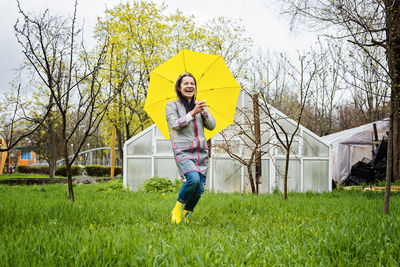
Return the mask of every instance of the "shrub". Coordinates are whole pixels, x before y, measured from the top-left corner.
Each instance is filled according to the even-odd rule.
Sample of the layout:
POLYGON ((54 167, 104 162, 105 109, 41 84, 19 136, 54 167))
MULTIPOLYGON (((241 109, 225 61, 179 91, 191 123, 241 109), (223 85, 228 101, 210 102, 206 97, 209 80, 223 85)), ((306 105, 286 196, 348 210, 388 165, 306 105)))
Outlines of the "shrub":
POLYGON ((38 174, 48 174, 49 172, 49 166, 17 166, 17 172, 21 173, 38 174))
MULTIPOLYGON (((17 172, 21 173, 38 174, 48 174, 49 172, 49 166, 17 166, 17 172)), ((56 166, 56 169, 55 174, 57 175, 66 177, 66 167, 67 166, 64 165, 60 166, 56 166)), ((80 174, 81 172, 81 167, 79 166, 73 165, 71 168, 72 176, 76 176, 80 174)))
POLYGON ((85 168, 85 170, 88 176, 103 176, 104 172, 104 168, 103 166, 95 165, 86 165, 85 168))
MULTIPOLYGON (((384 179, 385 180, 379 181, 375 184, 378 186, 381 186, 385 187, 386 185, 386 180, 384 179)), ((395 180, 397 181, 391 182, 391 185, 398 186, 400 185, 400 180, 395 180)))
MULTIPOLYGON (((111 166, 92 165, 86 165, 85 168, 86 172, 88 176, 92 176, 101 177, 105 176, 109 177, 111 172, 111 166)), ((116 166, 114 172, 115 176, 116 175, 122 174, 122 167, 118 166, 116 166)))
POLYGON ((115 190, 122 191, 128 191, 124 188, 123 184, 123 180, 121 179, 113 179, 105 183, 102 183, 101 187, 98 188, 98 191, 111 191, 115 190))
POLYGON ((110 180, 110 181, 106 183, 107 187, 113 190, 120 190, 124 189, 123 182, 123 180, 121 179, 114 179, 110 180))
POLYGON ((32 191, 37 192, 46 192, 45 188, 43 187, 45 186, 39 186, 35 184, 34 186, 33 184, 32 191))
POLYGON ((147 181, 141 186, 139 190, 143 192, 157 192, 162 193, 173 192, 177 192, 181 186, 181 182, 178 180, 172 181, 166 178, 154 177, 147 181))
MULTIPOLYGON (((66 177, 67 176, 66 171, 66 166, 64 165, 60 166, 56 166, 56 169, 55 174, 58 175, 66 177)), ((71 165, 71 174, 72 176, 76 176, 80 174, 82 169, 81 166, 77 165, 73 165, 72 167, 71 165)))
MULTIPOLYGON (((86 165, 85 169, 88 175, 88 176, 105 177, 103 176, 110 177, 111 171, 111 166, 90 165, 86 165)), ((49 166, 17 166, 17 172, 21 173, 38 174, 49 174, 49 166)), ((66 165, 56 166, 56 175, 62 176, 66 177, 66 165)), ((82 170, 81 166, 77 165, 73 165, 71 168, 72 176, 76 176, 80 174, 82 170)), ((114 172, 115 176, 122 174, 122 166, 116 166, 114 172)))

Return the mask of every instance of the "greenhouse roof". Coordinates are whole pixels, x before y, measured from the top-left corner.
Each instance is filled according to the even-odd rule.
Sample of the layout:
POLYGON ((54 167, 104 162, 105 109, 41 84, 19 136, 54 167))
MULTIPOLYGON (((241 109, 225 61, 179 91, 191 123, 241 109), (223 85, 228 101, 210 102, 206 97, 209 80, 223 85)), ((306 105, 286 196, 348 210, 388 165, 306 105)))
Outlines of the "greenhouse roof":
POLYGON ((330 144, 336 143, 338 142, 342 143, 359 144, 363 144, 367 143, 370 144, 372 140, 373 130, 373 124, 375 123, 377 127, 378 136, 386 135, 386 132, 389 126, 389 119, 386 119, 370 123, 346 130, 328 135, 321 137, 324 141, 330 144))

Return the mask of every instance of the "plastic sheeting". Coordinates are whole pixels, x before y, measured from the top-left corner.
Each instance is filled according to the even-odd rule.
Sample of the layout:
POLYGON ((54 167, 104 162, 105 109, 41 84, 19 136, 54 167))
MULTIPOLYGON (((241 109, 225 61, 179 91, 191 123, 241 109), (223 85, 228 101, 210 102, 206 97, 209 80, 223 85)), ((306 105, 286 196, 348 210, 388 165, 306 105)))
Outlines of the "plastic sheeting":
MULTIPOLYGON (((361 126, 322 137, 323 140, 330 144, 331 148, 331 161, 332 179, 337 183, 341 183, 346 179, 350 172, 353 165, 365 158, 372 160, 373 140, 374 140, 373 123, 369 123, 361 126)), ((387 136, 387 132, 389 128, 389 119, 378 121, 374 123, 377 125, 378 140, 382 140, 383 136, 387 136)))

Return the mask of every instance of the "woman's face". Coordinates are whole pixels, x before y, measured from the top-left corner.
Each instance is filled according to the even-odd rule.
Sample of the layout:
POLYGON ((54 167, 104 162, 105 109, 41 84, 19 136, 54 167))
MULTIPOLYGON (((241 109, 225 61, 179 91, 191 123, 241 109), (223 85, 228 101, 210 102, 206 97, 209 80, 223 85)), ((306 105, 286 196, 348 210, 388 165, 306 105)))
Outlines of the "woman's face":
POLYGON ((188 100, 191 100, 194 95, 195 95, 196 91, 196 86, 195 81, 192 77, 188 76, 186 76, 182 78, 180 85, 180 91, 183 96, 188 100))

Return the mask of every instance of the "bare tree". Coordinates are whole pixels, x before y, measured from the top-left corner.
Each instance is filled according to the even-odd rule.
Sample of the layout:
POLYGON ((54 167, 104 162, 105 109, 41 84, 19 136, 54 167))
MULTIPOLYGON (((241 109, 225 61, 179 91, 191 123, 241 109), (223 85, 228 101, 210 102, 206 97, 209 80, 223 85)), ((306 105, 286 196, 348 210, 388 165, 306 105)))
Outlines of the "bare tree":
POLYGON ((252 39, 248 36, 247 36, 245 28, 241 25, 240 21, 225 17, 220 17, 209 20, 204 27, 206 30, 205 34, 206 38, 204 46, 204 52, 208 53, 221 55, 232 73, 236 78, 244 76, 243 69, 251 58, 251 50, 253 43, 252 39))
POLYGON ((250 95, 261 92, 267 103, 286 114, 290 117, 294 119, 296 111, 293 107, 298 106, 297 94, 293 91, 290 83, 291 78, 287 70, 287 66, 288 60, 286 56, 282 54, 275 54, 271 55, 270 53, 259 50, 254 58, 250 62, 248 69, 246 71, 246 76, 245 80, 247 85, 246 88, 250 88, 246 92, 250 95))
POLYGON ((292 15, 292 21, 294 26, 297 18, 306 18, 313 23, 317 22, 322 25, 334 27, 340 33, 334 38, 340 38, 352 43, 358 48, 362 50, 378 65, 382 68, 382 72, 385 72, 389 78, 390 90, 390 104, 389 119, 390 117, 387 162, 386 189, 384 212, 388 214, 389 208, 390 185, 392 179, 398 179, 400 176, 400 157, 399 153, 400 141, 399 127, 400 113, 400 4, 400 0, 383 0, 379 1, 371 0, 307 0, 303 1, 291 0, 284 0, 279 2, 281 2, 285 11, 292 15), (386 62, 381 61, 372 54, 370 49, 376 47, 383 50, 386 57, 386 62))
POLYGON ((91 56, 87 53, 83 43, 79 43, 82 31, 77 25, 77 1, 75 7, 73 17, 69 19, 50 16, 47 9, 40 17, 30 16, 22 10, 18 2, 19 11, 24 20, 22 25, 16 24, 15 29, 18 40, 28 61, 38 77, 48 90, 50 97, 49 105, 55 109, 59 115, 59 122, 61 129, 61 140, 56 140, 62 143, 67 172, 69 195, 70 199, 74 202, 74 194, 72 185, 71 166, 75 160, 87 137, 93 134, 104 116, 109 102, 114 98, 110 92, 105 92, 98 76, 99 71, 105 59, 106 45, 102 47, 100 51, 95 51, 91 56), (84 127, 84 133, 74 148, 70 149, 71 142, 81 127, 84 127), (73 153, 72 159, 68 156, 73 153))
MULTIPOLYGON (((290 157, 292 150, 292 146, 296 140, 296 136, 299 130, 303 114, 304 109, 306 105, 315 76, 319 71, 319 62, 313 60, 313 57, 299 56, 299 67, 294 66, 287 60, 285 60, 287 64, 282 66, 283 69, 291 79, 293 88, 298 95, 298 102, 292 106, 292 116, 295 116, 295 126, 287 122, 289 118, 288 116, 281 113, 271 107, 268 101, 269 97, 268 94, 261 94, 260 103, 261 101, 260 108, 269 119, 264 121, 274 133, 279 146, 285 151, 285 166, 283 176, 283 191, 284 199, 287 199, 287 185, 290 157)), ((280 77, 275 75, 274 79, 278 79, 280 77)), ((271 82, 267 82, 267 84, 272 84, 271 82)), ((266 92, 263 89, 262 92, 266 92)))
POLYGON ((270 144, 270 138, 261 138, 267 136, 268 129, 261 130, 258 128, 262 122, 257 120, 257 117, 254 117, 254 110, 245 106, 236 109, 236 116, 233 125, 224 130, 220 133, 222 141, 217 142, 213 145, 217 150, 221 149, 227 153, 230 157, 245 166, 247 170, 249 183, 253 194, 258 194, 258 185, 262 182, 258 176, 254 174, 254 166, 259 159, 260 161, 262 156, 268 153, 271 148, 272 147, 267 145, 270 144), (259 129, 260 133, 256 133, 259 129))
POLYGON ((328 42, 325 45, 320 38, 316 48, 311 49, 312 58, 311 59, 314 65, 318 64, 319 70, 314 77, 314 84, 311 89, 305 108, 304 107, 303 125, 318 135, 323 136, 334 132, 337 128, 335 117, 336 117, 336 111, 342 100, 345 89, 341 72, 341 68, 338 68, 342 58, 342 47, 335 42, 328 42))
POLYGON ((359 117, 359 125, 372 122, 386 118, 389 111, 389 99, 388 95, 390 86, 388 76, 376 62, 374 59, 384 62, 386 58, 381 49, 370 49, 369 54, 367 54, 362 50, 357 50, 350 53, 349 60, 342 67, 347 74, 344 76, 347 83, 352 89, 352 101, 359 117))
POLYGON ((249 64, 245 84, 241 87, 249 89, 244 91, 245 106, 237 109, 237 114, 234 124, 226 130, 222 132, 223 142, 215 144, 216 148, 221 148, 232 158, 238 161, 247 168, 249 180, 253 193, 257 192, 257 188, 259 167, 257 162, 264 155, 270 152, 272 148, 279 147, 284 150, 286 157, 285 166, 283 174, 284 186, 284 196, 287 200, 287 182, 290 156, 292 152, 292 146, 297 140, 297 135, 303 113, 315 76, 318 72, 320 64, 312 55, 299 57, 299 67, 292 65, 287 58, 280 55, 274 63, 269 57, 259 52, 258 56, 249 64), (295 119, 295 123, 288 122, 289 118, 270 105, 274 100, 283 105, 295 119), (278 92, 288 95, 293 94, 297 96, 291 103, 274 99, 280 95, 278 92), (256 172, 256 180, 254 183, 254 164, 256 172), (254 109, 249 108, 250 98, 254 109))
MULTIPOLYGON (((249 181, 252 192, 258 194, 259 184, 262 183, 261 178, 261 160, 262 156, 269 153, 272 148, 268 128, 263 127, 265 116, 260 116, 259 97, 260 90, 265 90, 265 81, 270 80, 271 70, 270 60, 260 49, 258 52, 247 65, 246 75, 243 80, 242 88, 249 88, 242 91, 242 95, 244 106, 239 102, 236 111, 236 116, 233 125, 220 133, 223 140, 222 142, 216 141, 214 145, 217 149, 221 149, 227 153, 231 158, 239 162, 246 167, 249 181)), ((237 72, 240 73, 240 66, 237 72)), ((222 39, 220 43, 225 43, 222 39)), ((275 76, 273 80, 277 80, 275 76)))
POLYGON ((44 106, 42 102, 39 99, 42 94, 44 93, 43 100, 50 99, 52 103, 54 98, 49 96, 48 92, 42 92, 32 98, 38 99, 35 103, 33 100, 30 105, 31 107, 30 113, 36 118, 40 118, 45 110, 51 107, 50 112, 46 119, 40 127, 30 136, 30 140, 36 148, 41 160, 45 160, 49 166, 49 174, 50 182, 53 183, 54 181, 56 162, 58 158, 62 156, 63 147, 61 143, 56 141, 61 139, 61 128, 57 123, 60 119, 59 113, 56 112, 56 108, 51 102, 49 106, 44 106))
POLYGON ((48 117, 51 109, 47 108, 42 112, 41 116, 31 116, 29 113, 29 101, 22 96, 21 84, 19 84, 15 91, 8 92, 4 94, 4 98, 0 104, 0 134, 4 137, 6 144, 6 148, 0 148, 0 152, 12 150, 19 142, 29 136, 40 128, 48 117))

